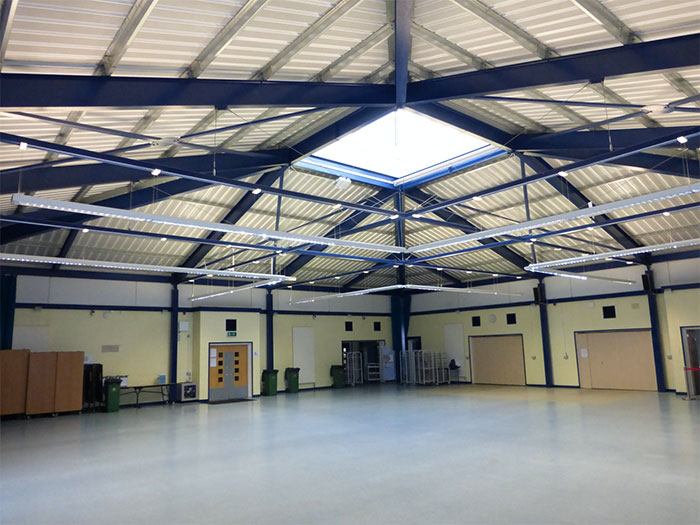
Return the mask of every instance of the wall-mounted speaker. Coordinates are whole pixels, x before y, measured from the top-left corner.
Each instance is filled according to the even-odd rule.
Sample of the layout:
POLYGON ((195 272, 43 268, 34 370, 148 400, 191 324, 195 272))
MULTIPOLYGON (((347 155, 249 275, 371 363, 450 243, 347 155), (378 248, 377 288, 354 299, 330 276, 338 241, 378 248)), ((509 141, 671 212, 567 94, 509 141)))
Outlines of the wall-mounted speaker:
POLYGON ((644 291, 649 292, 653 292, 655 288, 653 276, 653 274, 649 273, 646 273, 642 274, 642 283, 644 291))
POLYGON ((535 287, 533 288, 533 292, 534 302, 538 305, 542 303, 542 298, 539 287, 535 287))

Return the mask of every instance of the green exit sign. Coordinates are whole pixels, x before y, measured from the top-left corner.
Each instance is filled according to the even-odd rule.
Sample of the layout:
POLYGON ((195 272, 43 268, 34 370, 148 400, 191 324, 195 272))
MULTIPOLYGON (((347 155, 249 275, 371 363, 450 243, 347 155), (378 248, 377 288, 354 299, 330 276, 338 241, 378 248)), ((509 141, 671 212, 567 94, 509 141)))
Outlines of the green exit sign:
POLYGON ((236 337, 237 333, 236 331, 227 331, 227 337, 236 337))

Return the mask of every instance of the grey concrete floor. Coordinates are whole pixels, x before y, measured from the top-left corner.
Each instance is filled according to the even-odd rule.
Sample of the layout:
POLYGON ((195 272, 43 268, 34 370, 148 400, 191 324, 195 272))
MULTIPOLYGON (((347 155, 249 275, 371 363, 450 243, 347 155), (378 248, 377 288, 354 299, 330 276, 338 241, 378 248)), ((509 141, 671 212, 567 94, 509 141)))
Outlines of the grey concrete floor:
POLYGON ((1 422, 0 432, 0 521, 4 523, 371 523, 627 523, 694 524, 700 523, 700 402, 688 402, 673 394, 509 387, 454 385, 442 387, 402 388, 391 386, 309 392, 226 405, 195 404, 127 409, 114 414, 91 414, 1 422))

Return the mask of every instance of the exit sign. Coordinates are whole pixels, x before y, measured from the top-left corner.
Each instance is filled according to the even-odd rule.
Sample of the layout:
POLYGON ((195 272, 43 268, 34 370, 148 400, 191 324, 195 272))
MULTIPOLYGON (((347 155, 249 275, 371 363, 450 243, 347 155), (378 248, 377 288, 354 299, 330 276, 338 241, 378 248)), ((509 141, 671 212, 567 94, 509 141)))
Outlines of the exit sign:
POLYGON ((237 333, 236 331, 227 331, 227 337, 236 337, 237 333))

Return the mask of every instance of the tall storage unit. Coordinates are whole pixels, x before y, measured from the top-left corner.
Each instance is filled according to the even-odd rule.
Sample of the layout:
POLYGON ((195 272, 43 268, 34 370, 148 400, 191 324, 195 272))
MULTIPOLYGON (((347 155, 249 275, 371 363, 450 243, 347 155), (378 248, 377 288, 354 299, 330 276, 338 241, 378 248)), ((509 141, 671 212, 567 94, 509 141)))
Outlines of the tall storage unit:
POLYGON ((27 384, 26 407, 25 413, 28 415, 54 413, 55 409, 56 378, 57 362, 57 352, 41 352, 37 353, 31 352, 29 358, 29 364, 27 384))
POLYGON ((59 352, 57 356, 55 394, 55 405, 54 412, 63 412, 80 411, 83 407, 83 376, 84 352, 59 352))
POLYGON ((0 415, 4 415, 21 414, 25 412, 26 400, 29 359, 30 354, 29 350, 0 350, 0 415))

